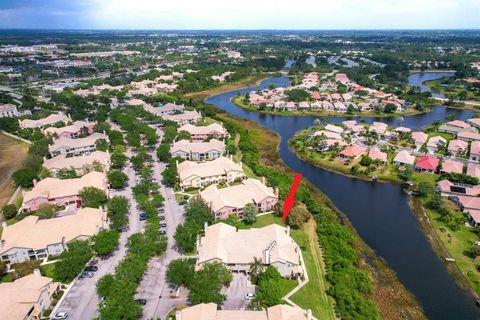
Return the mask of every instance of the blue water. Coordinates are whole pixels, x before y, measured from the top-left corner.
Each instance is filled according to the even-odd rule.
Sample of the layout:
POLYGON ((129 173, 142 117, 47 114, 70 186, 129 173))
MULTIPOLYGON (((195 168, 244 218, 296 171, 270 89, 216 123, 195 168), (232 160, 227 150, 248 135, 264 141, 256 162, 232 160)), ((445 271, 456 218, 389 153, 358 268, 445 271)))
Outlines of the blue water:
MULTIPOLYGON (((208 98, 206 102, 215 105, 231 114, 254 121, 281 135, 280 156, 287 166, 300 173, 314 184, 332 200, 340 210, 346 214, 363 240, 383 258, 396 273, 399 279, 416 297, 429 319, 480 319, 480 313, 471 295, 456 284, 443 263, 433 250, 429 242, 408 205, 408 197, 397 184, 374 183, 350 178, 318 168, 299 159, 288 148, 287 142, 296 132, 314 124, 314 120, 320 117, 308 116, 286 116, 262 114, 242 109, 234 105, 230 100, 237 95, 250 91, 267 88, 271 83, 277 86, 287 86, 290 80, 285 77, 274 77, 263 81, 259 86, 236 90, 208 98)), ((436 120, 444 120, 447 115, 455 114, 458 119, 466 119, 472 116, 473 111, 448 109, 443 106, 437 106, 428 114, 405 116, 402 125, 414 129, 430 124, 436 120)), ((368 123, 377 120, 385 122, 392 126, 397 126, 396 117, 389 118, 357 118, 368 123)), ((329 117, 329 121, 340 122, 348 118, 347 117, 329 117)))
POLYGON ((454 76, 455 72, 437 72, 433 73, 418 73, 412 74, 408 77, 408 81, 410 85, 420 87, 422 93, 423 92, 431 92, 434 97, 444 98, 446 97, 442 94, 433 92, 428 86, 424 85, 425 81, 441 79, 442 78, 454 76))

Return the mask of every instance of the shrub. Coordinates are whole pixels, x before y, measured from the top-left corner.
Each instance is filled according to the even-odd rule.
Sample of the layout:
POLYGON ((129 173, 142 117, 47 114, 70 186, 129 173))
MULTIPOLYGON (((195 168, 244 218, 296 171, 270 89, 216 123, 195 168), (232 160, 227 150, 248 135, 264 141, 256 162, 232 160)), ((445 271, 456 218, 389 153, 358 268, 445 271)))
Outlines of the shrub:
POLYGON ((5 205, 2 209, 2 213, 6 220, 7 219, 11 219, 15 217, 17 213, 17 209, 15 205, 13 204, 8 204, 10 205, 5 205))

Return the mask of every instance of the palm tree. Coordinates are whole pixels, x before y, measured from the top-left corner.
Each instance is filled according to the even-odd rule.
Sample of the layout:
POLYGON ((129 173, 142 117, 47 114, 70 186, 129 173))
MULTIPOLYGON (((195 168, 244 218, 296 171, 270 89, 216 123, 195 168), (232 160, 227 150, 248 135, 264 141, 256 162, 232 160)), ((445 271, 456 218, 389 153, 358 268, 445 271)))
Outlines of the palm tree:
POLYGON ((250 268, 251 280, 252 283, 256 283, 257 282, 258 278, 263 271, 264 266, 263 266, 261 258, 258 258, 254 257, 254 260, 250 268))

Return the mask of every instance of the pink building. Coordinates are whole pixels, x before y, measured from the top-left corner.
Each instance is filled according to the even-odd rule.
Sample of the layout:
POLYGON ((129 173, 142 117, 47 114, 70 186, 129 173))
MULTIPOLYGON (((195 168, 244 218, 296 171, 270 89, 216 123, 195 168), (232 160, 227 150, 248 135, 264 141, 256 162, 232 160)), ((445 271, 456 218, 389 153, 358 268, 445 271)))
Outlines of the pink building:
POLYGON ((441 172, 450 173, 456 173, 460 174, 463 173, 463 168, 464 166, 462 162, 453 160, 451 159, 447 159, 442 163, 442 167, 441 172))
POLYGON ((103 191, 108 196, 108 186, 107 179, 104 173, 93 171, 80 178, 70 179, 65 179, 63 180, 49 177, 35 184, 31 191, 23 192, 23 202, 21 210, 24 211, 34 211, 40 208, 41 204, 48 204, 60 206, 75 205, 79 208, 81 205, 81 200, 78 194, 85 187, 94 187, 103 191))
POLYGON ((221 125, 217 123, 213 123, 207 126, 197 126, 190 124, 186 124, 182 126, 178 129, 178 132, 183 131, 190 133, 192 141, 203 141, 209 138, 214 138, 218 139, 223 138, 227 138, 228 134, 227 130, 221 125))

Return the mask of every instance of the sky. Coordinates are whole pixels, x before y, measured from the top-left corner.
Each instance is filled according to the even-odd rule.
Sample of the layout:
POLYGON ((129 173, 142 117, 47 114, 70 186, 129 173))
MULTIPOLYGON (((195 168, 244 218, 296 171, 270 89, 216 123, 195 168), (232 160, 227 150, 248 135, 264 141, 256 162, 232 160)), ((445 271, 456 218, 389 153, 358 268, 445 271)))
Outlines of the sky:
POLYGON ((0 0, 0 28, 67 29, 288 29, 480 29, 480 0, 294 0, 136 0, 0 0))

